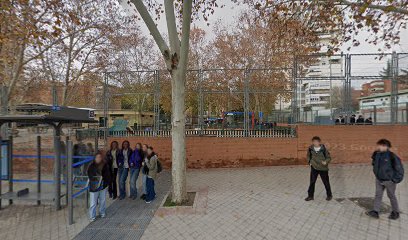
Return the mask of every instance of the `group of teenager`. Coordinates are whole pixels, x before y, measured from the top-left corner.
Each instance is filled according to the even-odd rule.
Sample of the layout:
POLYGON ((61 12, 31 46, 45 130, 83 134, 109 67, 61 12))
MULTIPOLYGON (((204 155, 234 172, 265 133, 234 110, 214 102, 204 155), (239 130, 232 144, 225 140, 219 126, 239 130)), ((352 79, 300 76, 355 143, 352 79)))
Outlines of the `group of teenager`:
MULTIPOLYGON (((382 202, 384 190, 386 191, 391 203, 392 212, 389 216, 389 219, 395 220, 400 217, 400 212, 396 195, 395 194, 397 184, 403 180, 404 174, 404 169, 401 160, 395 153, 391 151, 391 142, 386 139, 380 139, 377 143, 376 148, 371 157, 372 160, 373 172, 375 176, 375 196, 372 210, 365 213, 369 216, 378 219, 382 202)), ((331 160, 330 154, 328 150, 321 141, 320 137, 316 136, 312 138, 312 145, 308 148, 307 155, 307 159, 311 169, 310 178, 310 183, 307 196, 306 201, 314 200, 315 184, 319 174, 325 187, 327 196, 326 200, 330 201, 333 197, 328 174, 329 168, 328 166, 331 160)))
POLYGON ((135 200, 138 194, 137 187, 137 180, 140 174, 142 175, 142 193, 140 198, 149 203, 154 200, 156 196, 155 189, 155 180, 161 167, 157 156, 152 147, 145 144, 137 143, 134 149, 131 148, 129 141, 125 140, 120 147, 117 141, 112 142, 108 151, 104 154, 100 152, 96 153, 93 162, 88 166, 87 174, 89 178, 90 196, 90 205, 89 212, 90 220, 93 221, 96 219, 96 208, 99 203, 99 209, 100 217, 104 218, 106 215, 106 196, 108 190, 110 198, 115 199, 119 197, 119 200, 123 200, 127 197, 126 188, 126 183, 129 175, 129 181, 130 189, 129 198, 135 200), (118 195, 118 184, 119 186, 119 196, 118 195))

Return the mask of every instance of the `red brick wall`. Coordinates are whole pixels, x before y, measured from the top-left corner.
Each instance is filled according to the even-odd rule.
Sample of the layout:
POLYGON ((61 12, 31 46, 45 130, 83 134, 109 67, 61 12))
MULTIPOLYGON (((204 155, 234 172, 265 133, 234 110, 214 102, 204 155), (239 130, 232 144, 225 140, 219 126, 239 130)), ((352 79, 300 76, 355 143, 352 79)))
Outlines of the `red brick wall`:
MULTIPOLYGON (((333 159, 333 163, 367 163, 371 161, 370 157, 375 147, 376 141, 381 138, 387 138, 394 144, 393 151, 397 152, 403 159, 408 159, 408 143, 406 139, 408 136, 408 126, 314 126, 300 125, 297 130, 298 134, 298 138, 225 138, 203 137, 187 137, 187 160, 189 168, 232 167, 286 165, 306 164, 306 150, 310 143, 311 138, 318 134, 331 152, 333 159)), ((166 167, 171 165, 171 138, 150 138, 128 137, 132 147, 138 142, 145 143, 153 146, 166 167)), ((125 138, 113 138, 109 140, 118 140, 120 143, 125 138)))
MULTIPOLYGON (((258 166, 283 165, 288 165, 299 164, 297 157, 297 140, 294 138, 290 139, 270 138, 227 138, 205 137, 187 137, 186 155, 189 168, 231 167, 258 166)), ((164 165, 168 168, 171 164, 171 138, 145 138, 131 137, 126 139, 130 141, 132 148, 138 142, 145 143, 154 147, 164 165)), ((116 140, 120 142, 124 140, 121 138, 112 138, 111 141, 116 140)))
MULTIPOLYGON (((36 159, 26 158, 13 158, 13 169, 14 173, 36 173, 37 169, 37 161, 36 159)), ((54 160, 52 159, 46 158, 41 160, 41 171, 44 173, 49 173, 49 174, 53 172, 53 167, 54 160)), ((14 151, 13 155, 37 155, 36 150, 32 149, 18 149, 14 148, 13 151, 14 151)), ((42 151, 43 156, 55 154, 51 151, 42 151)))
POLYGON ((319 135, 330 151, 333 158, 333 163, 366 163, 371 161, 371 155, 374 150, 377 141, 382 138, 387 138, 392 142, 393 146, 392 150, 398 154, 402 159, 407 160, 408 158, 408 144, 407 140, 408 134, 408 126, 398 125, 400 126, 389 126, 385 125, 381 126, 298 126, 298 157, 304 159, 306 153, 305 149, 310 143, 310 139, 315 135, 319 135))
MULTIPOLYGON (((299 125, 297 130, 298 138, 227 138, 205 137, 187 137, 187 159, 189 168, 239 167, 252 166, 293 165, 306 163, 306 150, 310 143, 310 139, 316 135, 320 136, 330 151, 333 158, 333 163, 368 163, 376 142, 379 138, 388 138, 394 146, 392 150, 400 155, 403 160, 408 159, 408 126, 313 126, 299 125)), ((145 143, 154 147, 165 167, 171 167, 171 138, 150 138, 128 137, 132 147, 138 142, 145 143)), ((14 172, 35 172, 36 166, 35 159, 22 159, 14 158, 14 172)), ((42 163, 43 171, 51 174, 53 167, 53 159, 44 159, 42 163)), ((14 154, 36 155, 35 150, 14 148, 14 154)), ((117 140, 121 142, 126 138, 111 138, 110 141, 117 140)), ((44 151, 42 155, 52 155, 52 152, 44 151)))

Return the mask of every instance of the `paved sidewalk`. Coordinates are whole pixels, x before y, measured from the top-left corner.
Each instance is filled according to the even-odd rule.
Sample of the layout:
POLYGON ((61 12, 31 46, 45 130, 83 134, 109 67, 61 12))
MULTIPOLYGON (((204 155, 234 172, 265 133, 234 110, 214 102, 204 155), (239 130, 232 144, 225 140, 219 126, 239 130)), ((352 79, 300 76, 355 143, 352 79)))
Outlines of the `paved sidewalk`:
MULTIPOLYGON (((377 239, 407 239, 408 233, 408 180, 398 185, 397 191, 400 207, 403 212, 400 220, 394 221, 388 220, 388 214, 382 214, 380 220, 370 219, 363 213, 367 211, 348 198, 374 197, 374 177, 370 165, 331 166, 330 175, 334 197, 339 200, 326 201, 324 188, 320 178, 316 185, 315 201, 305 203, 309 178, 309 168, 305 166, 285 167, 272 167, 237 169, 191 170, 188 174, 188 184, 192 189, 209 187, 206 214, 182 214, 162 215, 156 214, 142 238, 143 240, 192 239, 227 240, 252 239, 337 239, 342 240, 353 239, 357 240, 366 239, 372 240, 377 239)), ((384 194, 385 203, 390 204, 386 194, 384 194)))
MULTIPOLYGON (((52 202, 43 202, 43 205, 37 206, 34 201, 29 201, 15 200, 14 205, 8 205, 8 200, 2 200, 3 208, 0 212, 0 240, 18 240, 22 239, 39 240, 46 240, 57 239, 66 240, 71 239, 81 231, 89 222, 87 215, 86 202, 86 194, 83 194, 74 200, 74 225, 68 225, 68 212, 65 205, 66 197, 60 199, 63 207, 60 211, 55 211, 54 207, 52 202)), ((36 184, 26 183, 14 183, 14 189, 18 190, 28 187, 32 193, 36 191, 36 184)), ((53 190, 53 184, 42 184, 42 191, 46 193, 53 190)), ((15 176, 16 179, 32 179, 32 175, 20 174, 15 176)), ((3 182, 3 189, 7 189, 7 182, 3 182)), ((44 176, 45 179, 52 179, 52 176, 44 176)), ((63 187, 63 192, 65 191, 63 187)))
MULTIPOLYGON (((19 202, 0 211, 0 240, 39 239, 72 239, 88 225, 85 231, 78 238, 87 239, 96 238, 105 240, 129 238, 138 239, 144 231, 142 240, 181 240, 186 239, 190 240, 212 239, 216 240, 265 239, 271 240, 292 239, 338 239, 343 240, 352 239, 359 240, 385 239, 392 240, 407 239, 408 233, 408 180, 398 185, 397 194, 402 212, 401 219, 394 221, 387 220, 388 213, 382 214, 380 220, 370 219, 363 213, 367 211, 353 201, 360 199, 372 198, 374 194, 374 177, 370 165, 339 165, 331 167, 330 174, 335 200, 327 203, 323 185, 319 178, 316 188, 315 201, 305 203, 309 178, 309 168, 305 166, 231 169, 188 170, 189 189, 201 190, 199 196, 206 195, 196 211, 157 211, 150 223, 153 212, 161 201, 156 201, 155 205, 146 207, 140 200, 135 201, 125 200, 108 208, 108 218, 89 225, 83 200, 78 200, 75 215, 75 225, 67 226, 67 210, 54 211, 52 206, 32 206, 19 202), (130 211, 128 203, 136 203, 130 211), (116 220, 115 215, 124 217, 116 220)), ((160 184, 157 191, 162 198, 168 189, 166 184, 160 184)), ((384 193, 384 202, 389 205, 389 200, 384 193)))
POLYGON ((124 239, 140 239, 153 217, 155 212, 162 202, 170 187, 170 173, 166 171, 160 174, 155 184, 156 192, 157 195, 155 200, 148 204, 138 198, 137 200, 132 200, 128 198, 121 200, 116 200, 106 209, 107 217, 102 219, 98 219, 94 222, 91 223, 74 238, 77 240, 82 240, 101 239, 105 240, 124 239))

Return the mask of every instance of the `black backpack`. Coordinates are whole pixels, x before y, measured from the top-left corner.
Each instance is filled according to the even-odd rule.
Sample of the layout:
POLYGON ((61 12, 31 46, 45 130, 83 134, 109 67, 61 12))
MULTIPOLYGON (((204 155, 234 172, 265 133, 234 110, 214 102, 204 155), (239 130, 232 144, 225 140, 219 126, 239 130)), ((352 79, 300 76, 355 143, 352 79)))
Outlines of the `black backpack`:
POLYGON ((163 168, 161 163, 158 157, 157 159, 157 173, 158 173, 162 172, 163 168))

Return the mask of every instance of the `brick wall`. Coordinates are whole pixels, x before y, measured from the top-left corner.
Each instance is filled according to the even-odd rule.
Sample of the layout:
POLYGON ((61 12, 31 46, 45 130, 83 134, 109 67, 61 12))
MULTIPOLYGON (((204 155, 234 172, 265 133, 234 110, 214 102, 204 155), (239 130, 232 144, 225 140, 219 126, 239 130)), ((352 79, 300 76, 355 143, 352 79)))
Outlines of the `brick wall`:
MULTIPOLYGON (((187 137, 187 159, 189 168, 241 167, 254 166, 289 165, 305 164, 306 160, 306 149, 310 144, 310 140, 314 135, 319 135, 330 151, 333 158, 333 163, 369 163, 371 154, 374 149, 376 141, 381 138, 388 138, 394 145, 393 150, 399 154, 404 160, 408 159, 408 126, 315 126, 299 125, 297 130, 298 134, 298 138, 226 138, 204 137, 187 137)), ((168 168, 171 166, 171 138, 149 138, 130 137, 125 139, 130 141, 133 148, 137 142, 145 143, 154 147, 165 167, 168 168)), ((14 159, 14 168, 15 172, 35 172, 36 165, 34 159, 14 159)), ((53 160, 48 159, 44 159, 42 163, 43 171, 51 174, 53 167, 53 160)), ((35 154, 35 150, 25 149, 19 149, 15 148, 15 154, 35 154)), ((110 141, 117 140, 121 142, 126 138, 111 138, 110 141)), ((44 151, 43 155, 52 155, 52 152, 44 151)))
MULTIPOLYGON (((15 157, 17 158, 13 158, 13 167, 14 173, 36 173, 37 169, 37 161, 36 159, 28 158, 21 158, 15 157)), ((41 172, 51 174, 53 171, 54 164, 53 166, 54 160, 52 159, 46 158, 41 160, 41 172)), ((37 153, 35 149, 31 149, 27 148, 22 149, 14 148, 13 151, 14 151, 14 155, 34 155, 34 157, 37 153)), ((42 153, 43 156, 49 155, 53 155, 54 153, 53 151, 45 150, 43 150, 42 153)))
MULTIPOLYGON (((300 164, 297 158, 297 141, 295 138, 291 139, 279 138, 227 138, 205 137, 187 137, 186 155, 189 168, 232 167, 257 166, 284 165, 300 164)), ((145 143, 154 147, 155 150, 166 167, 171 165, 171 138, 143 138, 131 137, 126 139, 130 141, 132 148, 138 142, 145 143)), ((120 142, 124 140, 121 138, 112 138, 111 141, 116 140, 120 142)))
MULTIPOLYGON (((371 161, 370 157, 375 147, 376 141, 381 138, 388 138, 394 145, 393 150, 399 154, 403 159, 408 159, 408 143, 406 139, 408 136, 408 126, 315 126, 299 125, 297 130, 298 134, 298 138, 224 138, 202 137, 187 137, 187 160, 189 168, 231 167, 287 165, 305 164, 306 158, 306 151, 312 137, 318 134, 331 152, 333 159, 333 163, 367 163, 371 161)), ((135 146, 136 142, 146 143, 153 146, 166 167, 171 165, 171 138, 148 138, 130 137, 131 146, 135 146)), ((123 141, 123 138, 113 138, 109 140, 123 141)))
POLYGON ((402 159, 407 160, 408 158, 408 144, 407 140, 408 134, 408 126, 399 125, 397 126, 389 126, 385 125, 381 126, 372 126, 298 126, 298 145, 298 157, 305 159, 306 148, 310 143, 310 139, 315 135, 319 135, 327 146, 330 151, 333 158, 333 162, 338 163, 366 163, 371 161, 371 155, 375 148, 376 141, 382 138, 387 138, 392 142, 393 146, 392 150, 398 154, 402 159))

